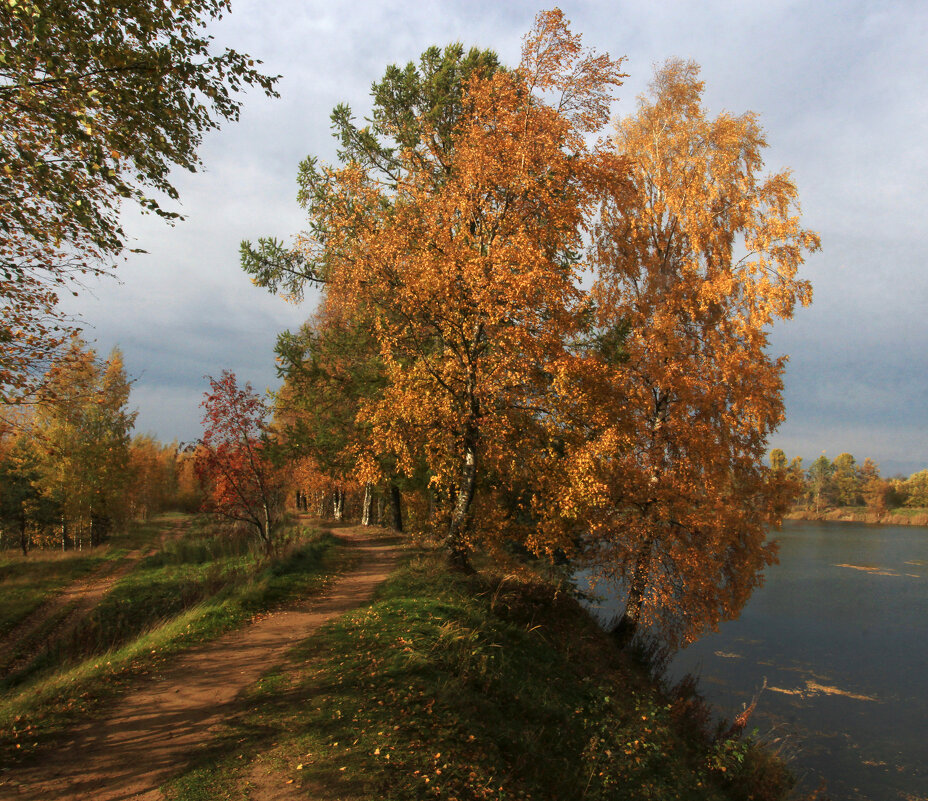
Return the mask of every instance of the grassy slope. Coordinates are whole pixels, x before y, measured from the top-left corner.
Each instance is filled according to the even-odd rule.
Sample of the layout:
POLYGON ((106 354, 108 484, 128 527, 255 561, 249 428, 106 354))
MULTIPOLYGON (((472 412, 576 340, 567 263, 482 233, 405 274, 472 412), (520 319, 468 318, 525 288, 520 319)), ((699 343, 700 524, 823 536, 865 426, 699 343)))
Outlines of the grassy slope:
POLYGON ((33 549, 27 557, 12 548, 0 552, 0 636, 11 630, 46 601, 77 580, 86 577, 106 565, 113 566, 131 550, 149 545, 159 539, 161 534, 172 525, 189 520, 190 516, 176 513, 162 514, 145 523, 133 523, 123 532, 116 534, 104 546, 64 552, 54 549, 33 549))
POLYGON ((166 789, 176 801, 249 798, 256 784, 267 798, 286 784, 300 796, 315 799, 676 799, 781 798, 790 781, 781 764, 738 741, 713 745, 700 736, 681 704, 662 698, 640 668, 621 655, 571 599, 531 577, 449 574, 437 557, 424 551, 383 587, 375 604, 342 618, 303 644, 289 666, 268 675, 252 693, 251 712, 233 723, 197 762, 166 789))
POLYGON ((26 672, 0 686, 0 762, 51 746, 66 728, 114 695, 130 687, 132 678, 150 672, 178 652, 215 637, 250 620, 253 615, 297 597, 316 592, 347 564, 347 556, 339 553, 332 535, 303 529, 295 531, 285 555, 269 563, 249 549, 246 542, 217 538, 208 530, 195 527, 181 539, 168 544, 119 581, 74 634, 56 650, 41 656, 26 672))
POLYGON ((10 631, 48 599, 57 594, 69 584, 86 576, 101 566, 107 559, 108 554, 87 551, 79 553, 73 552, 65 554, 58 552, 50 553, 37 551, 24 558, 21 554, 8 552, 0 555, 0 636, 10 631))

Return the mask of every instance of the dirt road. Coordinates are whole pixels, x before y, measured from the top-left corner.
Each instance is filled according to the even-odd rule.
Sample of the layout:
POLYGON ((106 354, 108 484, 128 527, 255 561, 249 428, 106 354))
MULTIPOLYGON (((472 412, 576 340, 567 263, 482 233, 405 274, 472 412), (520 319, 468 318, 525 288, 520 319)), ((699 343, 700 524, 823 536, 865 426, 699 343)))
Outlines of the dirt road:
POLYGON ((104 718, 89 721, 74 731, 72 740, 40 761, 6 774, 0 780, 0 799, 68 799, 72 801, 121 801, 162 798, 158 787, 178 771, 194 748, 209 741, 211 734, 233 711, 236 696, 282 659, 287 650, 314 632, 321 624, 370 600, 376 586, 387 577, 398 555, 398 545, 383 542, 383 533, 357 528, 340 529, 337 533, 359 551, 361 559, 356 568, 338 580, 325 596, 311 600, 304 608, 290 609, 269 614, 247 627, 181 656, 158 678, 139 687, 130 695, 116 701, 104 718))

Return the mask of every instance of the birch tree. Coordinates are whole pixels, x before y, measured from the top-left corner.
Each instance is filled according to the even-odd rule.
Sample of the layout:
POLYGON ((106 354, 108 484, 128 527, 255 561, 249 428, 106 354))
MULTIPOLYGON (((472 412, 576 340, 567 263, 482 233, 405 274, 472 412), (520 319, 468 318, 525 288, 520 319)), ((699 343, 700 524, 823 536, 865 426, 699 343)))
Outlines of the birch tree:
POLYGON ((616 153, 627 159, 629 170, 625 189, 605 203, 595 240, 598 277, 593 288, 595 347, 588 347, 583 373, 563 377, 565 399, 575 394, 568 422, 579 423, 565 462, 565 483, 556 512, 586 528, 600 572, 619 581, 628 594, 621 629, 629 637, 643 624, 652 624, 672 641, 686 641, 738 613, 776 554, 775 546, 766 540, 765 527, 778 525, 794 490, 789 477, 762 465, 769 435, 783 419, 782 382, 785 358, 770 355, 767 336, 773 320, 790 318, 796 305, 811 302, 811 286, 797 274, 806 253, 819 249, 819 237, 800 226, 797 188, 786 170, 763 175, 762 150, 768 143, 754 113, 708 115, 702 104, 703 85, 697 64, 674 60, 659 68, 635 115, 618 120, 612 142, 616 153))

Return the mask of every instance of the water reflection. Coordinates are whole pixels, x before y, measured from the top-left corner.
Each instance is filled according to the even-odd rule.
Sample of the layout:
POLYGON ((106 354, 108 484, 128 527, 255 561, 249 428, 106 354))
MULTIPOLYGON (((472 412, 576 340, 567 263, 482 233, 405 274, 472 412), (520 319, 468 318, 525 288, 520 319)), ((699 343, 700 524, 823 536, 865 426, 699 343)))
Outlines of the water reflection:
MULTIPOLYGON (((769 568, 765 585, 756 592, 739 618, 677 654, 670 668, 674 677, 696 671, 704 696, 728 718, 737 714, 766 680, 767 684, 749 728, 756 726, 766 736, 788 737, 807 786, 815 787, 824 776, 832 798, 856 801, 863 799, 928 799, 928 580, 928 529, 837 523, 787 523, 780 535, 780 564, 769 568)), ((600 614, 606 620, 618 612, 615 597, 605 599, 600 614)))

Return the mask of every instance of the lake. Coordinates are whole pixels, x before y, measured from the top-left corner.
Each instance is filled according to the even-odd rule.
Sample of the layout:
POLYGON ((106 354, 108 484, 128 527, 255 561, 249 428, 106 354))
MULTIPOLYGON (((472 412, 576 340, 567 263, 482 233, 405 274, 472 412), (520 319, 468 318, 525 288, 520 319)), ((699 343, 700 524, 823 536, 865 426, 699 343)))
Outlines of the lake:
MULTIPOLYGON (((780 564, 768 569, 765 585, 755 592, 740 616, 677 654, 669 667, 671 678, 697 673, 702 696, 721 714, 732 719, 767 679, 767 685, 747 729, 757 728, 763 738, 784 738, 803 787, 812 790, 825 778, 829 796, 838 801, 922 801, 928 798, 928 528, 786 521, 780 534, 780 564)), ((616 608, 606 603, 606 616, 616 608)))

